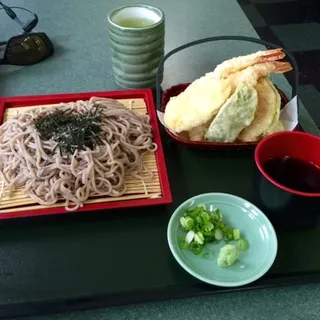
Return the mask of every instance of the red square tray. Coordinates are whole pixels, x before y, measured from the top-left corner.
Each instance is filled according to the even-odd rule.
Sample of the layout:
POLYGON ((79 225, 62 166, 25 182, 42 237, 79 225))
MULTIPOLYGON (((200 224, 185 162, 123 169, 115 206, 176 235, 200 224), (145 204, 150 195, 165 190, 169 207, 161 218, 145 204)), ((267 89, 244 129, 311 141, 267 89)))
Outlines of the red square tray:
MULTIPOLYGON (((72 213, 84 211, 102 210, 120 208, 127 208, 157 205, 172 203, 172 198, 162 145, 154 103, 151 89, 144 89, 142 90, 130 90, 116 91, 94 92, 46 95, 28 96, 4 97, 0 98, 0 124, 2 124, 5 111, 8 108, 13 108, 37 105, 53 104, 63 102, 69 102, 79 100, 87 100, 92 96, 116 99, 144 99, 150 119, 150 123, 153 129, 154 141, 159 146, 155 154, 162 194, 160 198, 140 199, 115 201, 93 204, 87 204, 72 213)), ((0 219, 7 219, 23 217, 58 214, 68 214, 64 207, 29 209, 26 205, 26 210, 22 211, 4 213, 0 213, 0 219)))

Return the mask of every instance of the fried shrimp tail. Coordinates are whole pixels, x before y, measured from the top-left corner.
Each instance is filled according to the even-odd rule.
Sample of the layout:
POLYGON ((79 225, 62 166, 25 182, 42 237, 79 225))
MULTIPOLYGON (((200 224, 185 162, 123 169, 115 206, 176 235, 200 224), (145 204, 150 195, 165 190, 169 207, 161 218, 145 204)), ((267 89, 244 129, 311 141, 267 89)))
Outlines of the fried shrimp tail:
POLYGON ((292 65, 288 62, 284 62, 275 61, 271 62, 267 62, 254 65, 236 73, 227 78, 227 82, 229 80, 235 89, 240 83, 249 85, 256 86, 258 80, 261 78, 273 73, 285 73, 292 70, 292 65))
POLYGON ((218 65, 213 72, 210 73, 211 76, 217 79, 221 79, 226 78, 231 75, 248 67, 261 63, 275 61, 283 59, 285 56, 285 54, 280 47, 279 49, 266 50, 243 56, 236 57, 225 61, 218 65))

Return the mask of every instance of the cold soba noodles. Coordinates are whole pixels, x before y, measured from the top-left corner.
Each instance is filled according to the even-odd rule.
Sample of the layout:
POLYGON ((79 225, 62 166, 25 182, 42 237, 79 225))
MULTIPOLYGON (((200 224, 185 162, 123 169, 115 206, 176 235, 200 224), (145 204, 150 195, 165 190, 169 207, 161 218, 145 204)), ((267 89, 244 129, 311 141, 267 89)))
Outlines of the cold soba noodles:
POLYGON ((126 193, 124 177, 129 175, 142 181, 152 178, 152 173, 143 162, 143 153, 156 151, 157 146, 153 141, 152 129, 149 122, 149 117, 145 115, 140 115, 114 100, 101 98, 92 98, 88 101, 80 101, 69 103, 63 103, 58 108, 44 107, 34 108, 16 116, 3 123, 0 129, 0 172, 3 188, 2 193, 6 190, 10 193, 19 187, 24 186, 24 190, 33 200, 42 205, 50 206, 61 200, 65 200, 66 210, 77 210, 90 196, 103 196, 118 197, 126 193), (148 174, 141 175, 142 170, 147 170, 148 174))

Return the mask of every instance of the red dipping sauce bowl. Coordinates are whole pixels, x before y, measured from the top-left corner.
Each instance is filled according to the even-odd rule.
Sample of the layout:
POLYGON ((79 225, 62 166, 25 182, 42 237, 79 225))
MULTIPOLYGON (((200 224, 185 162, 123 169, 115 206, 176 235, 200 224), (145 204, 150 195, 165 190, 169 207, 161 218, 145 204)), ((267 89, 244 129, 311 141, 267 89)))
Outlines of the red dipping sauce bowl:
MULTIPOLYGON (((308 228, 315 226, 320 217, 320 193, 318 189, 313 192, 298 190, 282 183, 279 178, 279 171, 277 176, 273 176, 266 170, 268 161, 272 159, 288 157, 306 163, 311 163, 320 169, 320 137, 315 136, 304 132, 291 132, 287 131, 273 134, 261 140, 255 149, 254 158, 256 166, 256 172, 254 176, 253 191, 253 196, 255 204, 267 215, 276 227, 286 230, 308 228)), ((290 180, 301 177, 301 172, 291 172, 290 180)))

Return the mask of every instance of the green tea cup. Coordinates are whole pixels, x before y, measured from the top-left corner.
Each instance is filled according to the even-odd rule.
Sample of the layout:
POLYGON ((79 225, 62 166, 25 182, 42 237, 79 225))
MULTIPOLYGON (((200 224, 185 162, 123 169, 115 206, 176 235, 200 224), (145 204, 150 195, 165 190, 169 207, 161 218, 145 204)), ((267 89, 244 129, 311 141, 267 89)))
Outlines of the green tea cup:
POLYGON ((125 6, 113 9, 108 15, 108 23, 112 64, 114 78, 118 85, 125 88, 154 88, 156 84, 156 74, 159 63, 164 55, 165 20, 163 11, 150 5, 133 5, 125 6))

